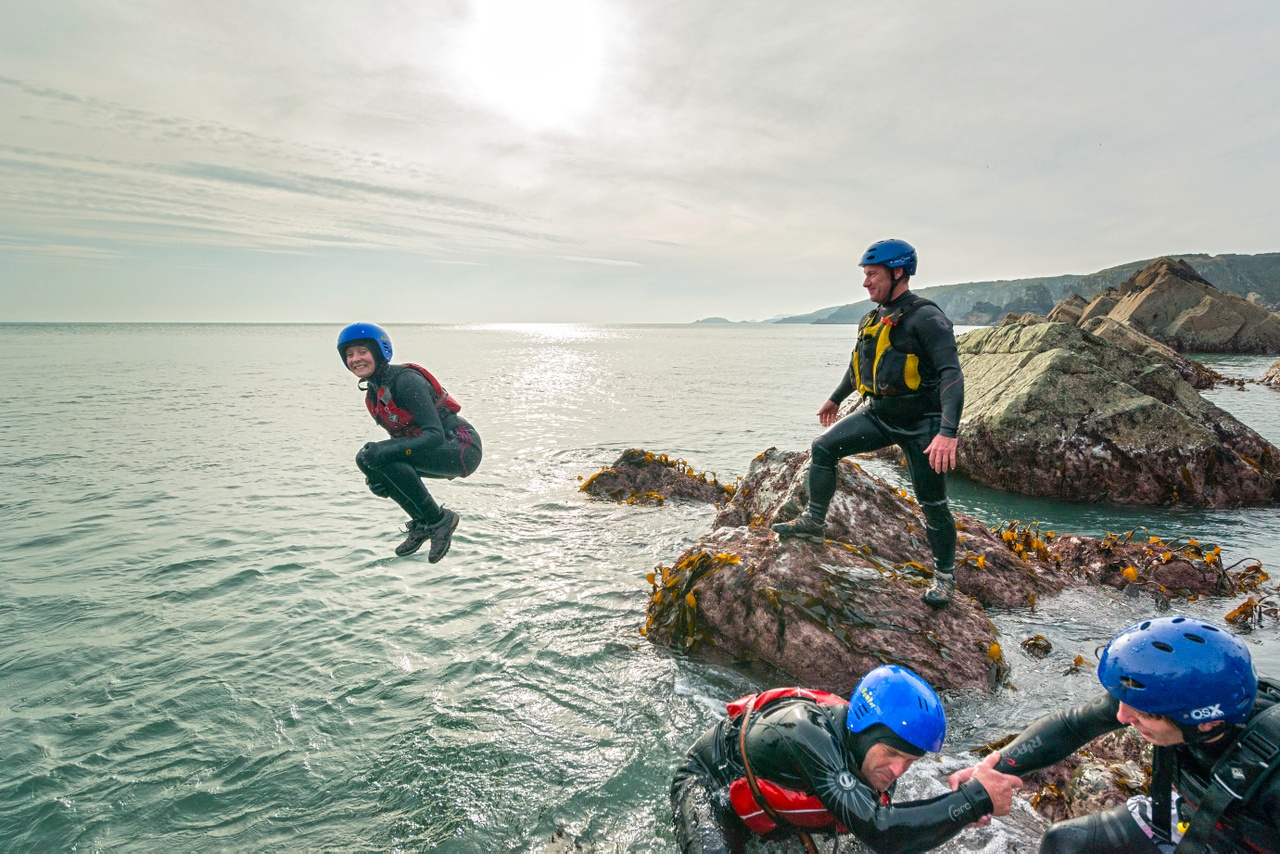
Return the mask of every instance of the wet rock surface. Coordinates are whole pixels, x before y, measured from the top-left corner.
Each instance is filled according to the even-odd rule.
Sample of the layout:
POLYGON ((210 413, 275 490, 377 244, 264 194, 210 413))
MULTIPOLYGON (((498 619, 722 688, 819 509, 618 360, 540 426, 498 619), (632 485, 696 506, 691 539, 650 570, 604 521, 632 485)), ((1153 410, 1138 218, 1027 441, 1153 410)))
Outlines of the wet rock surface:
POLYGON ((1069 501, 1148 505, 1180 504, 1214 507, 1271 504, 1280 496, 1280 450, 1224 411, 1203 399, 1175 368, 1139 355, 1065 322, 978 329, 961 337, 959 348, 967 385, 959 473, 996 488, 1069 501))
POLYGON ((1131 796, 1147 793, 1151 774, 1151 749, 1132 728, 1126 727, 1097 738, 1060 763, 1025 776, 1022 794, 1041 815, 1051 822, 1093 813, 1124 802, 1131 796))
POLYGON ((847 694, 863 674, 882 663, 899 663, 916 671, 940 689, 993 686, 1004 669, 994 630, 981 605, 1028 605, 1035 594, 1059 590, 1069 579, 1055 566, 1032 567, 977 521, 961 515, 957 576, 960 593, 949 607, 935 612, 919 599, 931 569, 922 514, 906 496, 847 461, 839 467, 839 487, 830 507, 827 541, 779 540, 767 525, 794 516, 807 501, 804 484, 808 454, 770 450, 756 458, 733 500, 718 514, 711 531, 668 567, 659 567, 650 578, 653 588, 645 631, 651 641, 740 661, 762 662, 785 673, 798 684, 847 694))
POLYGON ((685 461, 672 459, 667 454, 656 454, 639 449, 628 449, 610 465, 585 480, 579 489, 592 496, 631 504, 659 504, 668 499, 681 499, 716 504, 724 503, 734 494, 734 487, 720 484, 713 473, 698 474, 685 461))

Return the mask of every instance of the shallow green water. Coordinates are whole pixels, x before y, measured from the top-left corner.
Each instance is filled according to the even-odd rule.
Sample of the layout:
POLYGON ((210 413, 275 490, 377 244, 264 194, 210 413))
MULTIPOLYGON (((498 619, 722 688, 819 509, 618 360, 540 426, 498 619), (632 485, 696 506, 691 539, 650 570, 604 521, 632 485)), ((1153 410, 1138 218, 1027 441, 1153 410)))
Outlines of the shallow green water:
MULTIPOLYGON (((400 519, 393 505, 368 495, 352 462, 356 450, 378 433, 333 348, 336 326, 119 326, 0 327, 0 849, 17 851, 368 850, 506 851, 536 847, 560 827, 598 851, 669 850, 669 773, 686 746, 722 712, 722 702, 758 687, 747 674, 676 657, 641 640, 647 570, 674 557, 706 529, 713 511, 697 506, 629 508, 583 500, 576 481, 631 446, 669 452, 732 480, 767 446, 804 449, 818 429, 812 413, 835 385, 848 354, 848 327, 560 326, 405 327, 394 329, 398 357, 426 363, 443 379, 483 435, 486 459, 476 476, 432 489, 464 518, 446 562, 392 558, 400 519)), ((952 702, 953 743, 968 744, 1096 689, 1096 681, 1060 678, 1063 663, 1149 611, 1150 604, 1107 591, 1077 591, 996 621, 1011 639, 1042 631, 1058 650, 1042 663, 1014 656, 1014 691, 952 702)), ((1133 511, 1038 502, 956 481, 954 504, 989 521, 1035 518, 1062 531, 1097 533, 1137 526, 1221 542, 1231 559, 1253 555, 1280 567, 1280 514, 1276 511, 1133 511)), ((1278 443, 1280 394, 1256 387, 1213 392, 1214 400, 1278 443)), ((1280 641, 1266 630, 1250 639, 1263 668, 1280 673, 1280 641)), ((1256 377, 1269 358, 1215 359, 1218 368, 1256 377)), ((1229 603, 1203 603, 1200 613, 1220 617, 1229 603)))

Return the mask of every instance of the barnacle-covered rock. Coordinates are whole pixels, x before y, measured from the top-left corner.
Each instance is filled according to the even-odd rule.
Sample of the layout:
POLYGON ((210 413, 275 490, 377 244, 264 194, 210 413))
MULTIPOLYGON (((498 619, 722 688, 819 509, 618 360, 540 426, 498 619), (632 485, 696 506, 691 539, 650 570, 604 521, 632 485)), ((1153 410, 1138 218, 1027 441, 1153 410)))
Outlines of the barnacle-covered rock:
POLYGON ((711 531, 668 567, 659 567, 648 577, 653 589, 644 631, 651 641, 735 660, 760 661, 786 672, 796 683, 846 693, 871 668, 890 661, 914 669, 938 688, 989 687, 999 681, 1005 667, 995 630, 979 604, 1028 605, 1037 593, 1060 589, 1067 577, 1053 565, 1034 569, 974 519, 959 516, 958 583, 961 592, 949 607, 934 612, 919 599, 932 565, 924 535, 924 519, 912 500, 847 460, 839 466, 839 485, 828 515, 828 540, 821 544, 792 539, 780 541, 767 525, 795 515, 808 499, 803 488, 809 454, 769 450, 756 458, 731 502, 719 513, 711 531))
POLYGON ((1215 507, 1267 504, 1280 499, 1280 449, 1199 395, 1174 367, 1142 357, 1065 322, 980 329, 967 334, 958 342, 967 392, 958 468, 960 473, 993 487, 1069 501, 1148 505, 1178 503, 1215 507))
POLYGON ((721 505, 734 494, 734 487, 720 484, 713 473, 697 474, 686 461, 671 458, 666 454, 656 454, 638 449, 628 449, 612 464, 586 479, 579 489, 594 496, 632 504, 660 504, 667 499, 683 499, 721 505))
POLYGON ((1034 792, 1029 799, 1032 806, 1050 821, 1058 821, 1100 811, 1124 802, 1132 795, 1147 794, 1151 773, 1151 749, 1131 727, 1126 727, 1095 739, 1060 763, 1024 776, 1023 794, 1034 792))

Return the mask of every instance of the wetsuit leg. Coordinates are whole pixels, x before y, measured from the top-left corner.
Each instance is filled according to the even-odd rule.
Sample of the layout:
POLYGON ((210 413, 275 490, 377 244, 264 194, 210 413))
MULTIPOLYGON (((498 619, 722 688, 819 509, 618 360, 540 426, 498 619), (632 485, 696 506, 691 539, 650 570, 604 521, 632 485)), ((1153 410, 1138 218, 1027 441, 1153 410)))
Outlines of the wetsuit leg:
POLYGON ((1165 854, 1174 850, 1173 844, 1159 845, 1150 838, 1136 822, 1127 804, 1121 804, 1104 811, 1056 823, 1050 826, 1042 838, 1039 850, 1041 854, 1165 854))
POLYGON ((365 464, 361 458, 357 456, 357 464, 360 469, 370 480, 380 483, 389 497, 396 501, 412 519, 433 523, 439 520, 442 514, 440 509, 426 488, 414 467, 407 462, 396 461, 376 468, 365 464))
POLYGON ((838 478, 836 467, 840 459, 853 454, 869 452, 893 444, 894 439, 882 429, 866 408, 862 408, 838 421, 815 439, 812 445, 811 461, 808 476, 809 502, 808 515, 818 521, 824 521, 830 501, 835 492, 838 478))
POLYGON ((482 446, 479 436, 471 426, 462 421, 451 430, 442 444, 425 452, 421 451, 405 458, 379 467, 366 466, 357 457, 357 464, 367 477, 382 484, 389 497, 393 498, 412 519, 434 524, 442 518, 442 511, 420 478, 448 478, 465 477, 477 470, 482 457, 482 446))
POLYGON ((676 771, 671 790, 671 799, 678 850, 684 854, 743 854, 748 833, 729 803, 728 786, 717 782, 695 756, 676 771))
POLYGON ((904 454, 916 499, 926 519, 926 537, 933 556, 936 569, 945 571, 953 567, 957 537, 954 518, 949 508, 946 490, 946 475, 932 469, 925 451, 934 436, 932 432, 926 436, 917 435, 899 439, 897 443, 904 454))

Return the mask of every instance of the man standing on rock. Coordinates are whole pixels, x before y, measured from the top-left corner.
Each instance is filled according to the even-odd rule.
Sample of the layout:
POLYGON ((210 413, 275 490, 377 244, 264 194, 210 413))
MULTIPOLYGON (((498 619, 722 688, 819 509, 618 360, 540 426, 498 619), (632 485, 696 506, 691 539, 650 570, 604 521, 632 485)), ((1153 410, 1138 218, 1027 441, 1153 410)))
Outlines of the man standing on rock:
POLYGON ((809 505, 806 512, 792 521, 771 526, 782 537, 799 537, 821 542, 825 535, 825 517, 837 484, 837 463, 844 457, 897 444, 903 452, 916 497, 926 519, 926 534, 935 565, 935 575, 922 599, 934 609, 948 605, 955 590, 954 565, 956 529, 947 501, 945 472, 955 468, 958 427, 963 407, 964 385, 952 324, 936 304, 909 291, 909 280, 918 267, 915 249, 903 240, 889 239, 872 244, 860 261, 869 298, 878 305, 861 320, 850 364, 841 383, 817 412, 820 423, 828 429, 813 442, 808 481, 809 505), (856 390, 867 404, 837 421, 839 405, 856 390))
MULTIPOLYGON (((1113 638, 1101 655, 1097 673, 1105 692, 1091 702, 1040 718, 1006 746, 993 769, 1020 776, 1058 763, 1097 737, 1128 725, 1155 748, 1149 795, 1138 795, 1110 809, 1052 824, 1041 841, 1040 854, 1198 854, 1202 851, 1280 853, 1280 683, 1256 676, 1248 647, 1227 629, 1182 616, 1151 618, 1128 628, 1113 638)), ((953 789, 962 786, 971 776, 967 769, 949 777, 953 789)))

